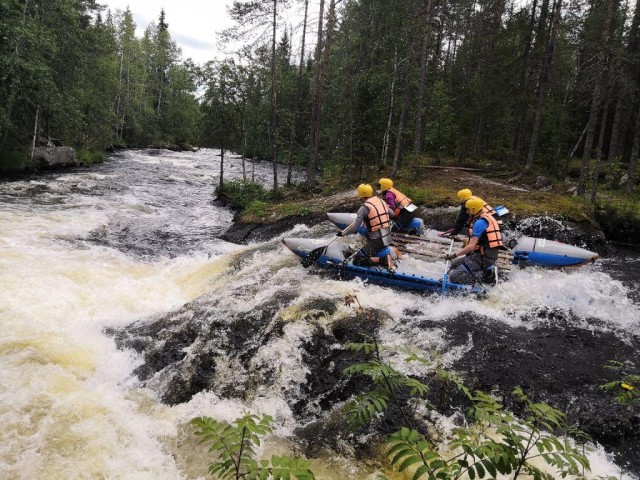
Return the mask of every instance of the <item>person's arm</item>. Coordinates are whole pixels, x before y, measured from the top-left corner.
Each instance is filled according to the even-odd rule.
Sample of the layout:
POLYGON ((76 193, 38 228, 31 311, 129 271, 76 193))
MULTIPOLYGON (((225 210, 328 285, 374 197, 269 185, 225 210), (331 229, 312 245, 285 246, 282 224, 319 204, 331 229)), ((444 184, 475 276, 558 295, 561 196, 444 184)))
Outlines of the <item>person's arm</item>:
POLYGON ((478 242, 478 237, 473 236, 470 240, 466 246, 456 252, 455 253, 455 257, 459 257, 471 253, 475 248, 478 242))
POLYGON ((368 216, 369 210, 364 204, 359 209, 355 220, 353 224, 352 224, 344 230, 342 231, 342 235, 348 235, 352 234, 357 233, 360 226, 364 223, 364 219, 368 216))
POLYGON ((461 249, 452 254, 450 259, 451 259, 465 255, 467 255, 473 251, 477 245, 480 237, 481 237, 488 227, 488 222, 480 217, 478 220, 476 220, 473 226, 472 235, 467 245, 461 249))
POLYGON ((466 209, 464 205, 462 205, 454 226, 453 230, 449 234, 450 236, 454 236, 460 233, 466 224, 468 220, 468 215, 466 209))
POLYGON ((392 211, 393 211, 397 208, 395 195, 391 192, 390 191, 386 191, 384 197, 385 201, 391 210, 392 211))

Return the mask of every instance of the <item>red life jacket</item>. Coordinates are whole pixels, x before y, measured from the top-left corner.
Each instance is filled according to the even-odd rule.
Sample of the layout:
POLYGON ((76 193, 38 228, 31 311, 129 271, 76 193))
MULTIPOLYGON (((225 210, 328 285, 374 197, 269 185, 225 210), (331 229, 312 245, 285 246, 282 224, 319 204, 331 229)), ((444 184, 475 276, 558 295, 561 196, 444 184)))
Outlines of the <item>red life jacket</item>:
MULTIPOLYGON (((494 249, 503 246, 502 235, 500 229, 500 225, 493 215, 486 213, 482 213, 477 217, 473 217, 473 223, 481 218, 488 222, 488 226, 484 233, 478 240, 478 242, 474 250, 480 250, 481 255, 484 255, 486 249, 494 249)), ((469 228, 469 238, 472 238, 473 226, 472 224, 469 228)))
POLYGON ((412 199, 403 194, 399 191, 394 188, 389 188, 388 191, 389 191, 395 195, 395 199, 396 203, 400 205, 400 208, 403 208, 413 203, 412 199))
POLYGON ((368 207, 369 211, 367 221, 367 227, 369 231, 375 231, 386 228, 390 228, 390 218, 388 212, 388 206, 383 200, 377 197, 371 197, 363 203, 368 207))

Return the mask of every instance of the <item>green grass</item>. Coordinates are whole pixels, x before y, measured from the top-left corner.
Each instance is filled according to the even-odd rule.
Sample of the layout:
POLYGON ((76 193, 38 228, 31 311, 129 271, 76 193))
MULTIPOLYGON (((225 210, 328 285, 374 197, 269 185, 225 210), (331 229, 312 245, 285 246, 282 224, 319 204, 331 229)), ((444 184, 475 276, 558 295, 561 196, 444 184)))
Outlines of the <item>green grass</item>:
MULTIPOLYGON (((280 188, 277 200, 264 192, 254 199, 265 203, 254 206, 243 217, 243 221, 268 221, 294 215, 305 215, 324 212, 330 208, 320 199, 339 192, 354 191, 359 183, 369 183, 376 189, 379 178, 388 177, 393 179, 394 186, 414 200, 416 204, 429 208, 460 205, 455 195, 459 189, 468 188, 493 206, 504 205, 512 212, 513 219, 541 215, 546 215, 594 224, 596 220, 602 224, 603 212, 614 221, 626 226, 640 224, 640 195, 627 195, 620 190, 606 191, 600 188, 604 198, 599 200, 597 210, 590 205, 589 198, 575 196, 567 191, 571 185, 550 176, 548 172, 540 172, 553 182, 553 190, 541 191, 533 187, 538 171, 514 183, 507 183, 507 179, 517 174, 517 164, 479 159, 469 159, 462 165, 456 159, 442 157, 437 162, 426 155, 413 159, 411 164, 407 163, 392 177, 390 164, 385 170, 375 166, 366 167, 361 174, 355 174, 355 167, 347 168, 346 174, 341 162, 324 166, 318 189, 312 193, 304 186, 280 188), (474 167, 477 171, 450 169, 427 168, 436 164, 446 167, 474 167)), ((570 170, 578 172, 579 162, 573 160, 570 170)))
POLYGON ((78 149, 76 153, 76 158, 79 163, 86 165, 91 165, 101 163, 105 160, 105 156, 104 152, 92 150, 84 149, 78 149))

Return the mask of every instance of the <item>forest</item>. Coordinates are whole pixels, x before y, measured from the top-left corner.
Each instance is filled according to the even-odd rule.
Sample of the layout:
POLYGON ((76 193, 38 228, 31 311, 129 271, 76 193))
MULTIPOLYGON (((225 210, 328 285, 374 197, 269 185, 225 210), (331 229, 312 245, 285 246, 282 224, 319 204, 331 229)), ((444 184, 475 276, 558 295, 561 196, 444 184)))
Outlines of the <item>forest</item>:
POLYGON ((276 162, 305 170, 307 186, 314 187, 324 175, 359 176, 366 168, 392 172, 425 161, 466 166, 487 162, 518 177, 540 173, 558 179, 574 176, 578 193, 594 198, 599 188, 633 192, 637 182, 640 145, 640 0, 271 0, 229 1, 228 11, 237 24, 220 35, 221 42, 237 46, 234 53, 199 66, 181 55, 162 10, 140 39, 130 10, 111 12, 95 0, 1 0, 0 5, 0 172, 26 168, 32 148, 51 139, 88 151, 149 146, 214 147, 250 158, 273 159, 275 188, 291 182, 291 178, 277 178, 276 162), (281 15, 288 9, 299 11, 300 25, 285 24, 281 15))

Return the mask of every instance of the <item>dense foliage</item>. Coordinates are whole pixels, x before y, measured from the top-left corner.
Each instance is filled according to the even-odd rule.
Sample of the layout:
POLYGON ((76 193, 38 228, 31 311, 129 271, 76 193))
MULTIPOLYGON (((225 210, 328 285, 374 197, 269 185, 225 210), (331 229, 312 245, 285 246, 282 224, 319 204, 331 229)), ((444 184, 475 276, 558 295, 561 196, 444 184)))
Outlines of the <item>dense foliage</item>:
POLYGON ((571 174, 578 180, 578 192, 595 196, 599 183, 632 191, 637 178, 637 160, 640 149, 640 0, 341 0, 235 0, 229 10, 237 25, 222 34, 229 47, 239 47, 236 55, 199 67, 181 59, 162 12, 157 23, 149 25, 142 39, 134 37, 135 26, 129 11, 103 15, 95 0, 5 0, 0 8, 2 86, 0 90, 0 144, 3 165, 30 146, 34 131, 76 146, 98 148, 111 144, 195 143, 307 167, 307 182, 311 187, 324 171, 360 176, 365 169, 380 168, 394 171, 428 156, 468 164, 482 158, 502 162, 514 173, 544 172, 562 179, 571 174), (295 10, 301 25, 284 24, 283 11, 295 10))
MULTIPOLYGON (((254 49, 244 49, 240 71, 252 81, 238 81, 242 109, 237 125, 262 125, 263 131, 245 129, 236 144, 253 155, 269 157, 268 130, 277 124, 279 161, 291 158, 287 153, 292 148, 296 159, 308 158, 308 183, 312 186, 319 171, 340 169, 358 175, 372 167, 394 170, 420 159, 423 154, 470 164, 481 158, 504 162, 512 172, 541 172, 561 178, 575 175, 580 193, 596 195, 596 180, 607 179, 608 186, 632 188, 636 180, 638 153, 640 149, 640 2, 627 3, 620 0, 466 0, 453 2, 445 0, 352 0, 341 2, 319 1, 320 29, 314 57, 296 65, 288 43, 298 44, 293 35, 285 35, 275 53, 277 112, 275 120, 269 117, 270 64, 267 38, 254 49), (262 90, 262 101, 249 106, 247 98, 261 98, 253 89, 262 90), (319 160, 314 153, 316 135, 320 135, 319 160), (291 124, 300 107, 304 107, 297 123, 291 124), (304 88, 296 88, 300 78, 304 88)), ((235 2, 239 31, 243 16, 255 10, 239 8, 250 3, 268 17, 270 6, 279 2, 265 0, 258 2, 235 2)))
POLYGON ((195 96, 197 71, 191 63, 181 61, 179 50, 170 36, 163 12, 159 15, 159 22, 150 24, 141 39, 135 37, 135 24, 130 11, 103 14, 103 10, 95 0, 2 0, 0 7, 0 170, 19 168, 27 157, 28 146, 48 143, 52 137, 65 144, 92 150, 102 150, 109 145, 195 144, 200 112, 195 96))

